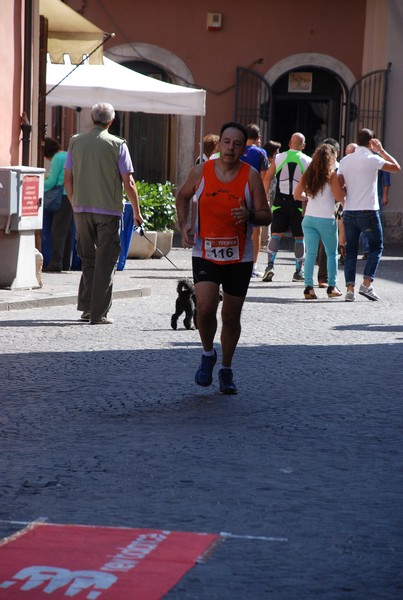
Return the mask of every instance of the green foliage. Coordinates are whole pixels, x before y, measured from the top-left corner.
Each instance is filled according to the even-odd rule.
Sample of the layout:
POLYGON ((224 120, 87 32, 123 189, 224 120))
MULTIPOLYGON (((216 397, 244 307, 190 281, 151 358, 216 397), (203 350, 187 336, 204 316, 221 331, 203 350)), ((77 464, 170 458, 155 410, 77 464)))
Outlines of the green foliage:
POLYGON ((150 231, 163 231, 168 229, 172 229, 176 221, 176 211, 175 204, 174 187, 172 183, 168 181, 164 184, 160 183, 148 183, 144 181, 136 181, 139 198, 140 208, 144 221, 144 227, 150 231))

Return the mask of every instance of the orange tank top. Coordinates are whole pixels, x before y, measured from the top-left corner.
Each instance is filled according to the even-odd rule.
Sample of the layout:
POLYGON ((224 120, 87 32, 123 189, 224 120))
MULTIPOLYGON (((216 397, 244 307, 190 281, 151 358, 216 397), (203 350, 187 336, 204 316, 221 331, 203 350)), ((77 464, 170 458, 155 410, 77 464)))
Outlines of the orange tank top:
POLYGON ((219 264, 229 264, 253 261, 253 243, 251 239, 252 226, 247 223, 237 225, 231 214, 231 208, 239 207, 240 201, 248 208, 252 208, 252 200, 249 183, 250 165, 241 162, 240 168, 235 178, 229 182, 223 182, 218 179, 215 172, 215 160, 209 160, 204 164, 201 178, 195 193, 197 200, 197 217, 195 227, 195 239, 193 255, 202 257, 219 264))

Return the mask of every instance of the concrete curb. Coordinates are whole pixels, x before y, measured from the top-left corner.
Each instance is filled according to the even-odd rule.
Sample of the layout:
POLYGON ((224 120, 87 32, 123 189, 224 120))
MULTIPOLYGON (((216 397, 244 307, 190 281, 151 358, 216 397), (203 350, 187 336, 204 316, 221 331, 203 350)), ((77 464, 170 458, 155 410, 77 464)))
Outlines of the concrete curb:
MULTIPOLYGON (((61 306, 71 304, 75 304, 77 301, 77 293, 73 294, 64 294, 51 296, 37 297, 30 299, 7 301, 0 302, 0 311, 20 310, 32 308, 46 307, 61 306)), ((113 299, 130 298, 151 296, 151 287, 142 287, 140 288, 121 290, 117 290, 113 292, 113 299)))

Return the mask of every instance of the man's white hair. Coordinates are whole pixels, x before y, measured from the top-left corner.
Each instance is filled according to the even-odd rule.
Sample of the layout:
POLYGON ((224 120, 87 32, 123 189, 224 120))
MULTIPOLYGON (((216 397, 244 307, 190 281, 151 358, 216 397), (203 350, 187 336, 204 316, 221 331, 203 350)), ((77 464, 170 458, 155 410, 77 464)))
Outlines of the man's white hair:
POLYGON ((92 107, 91 114, 92 119, 95 123, 99 123, 105 125, 109 123, 114 120, 115 116, 115 111, 112 105, 108 103, 97 103, 92 107))

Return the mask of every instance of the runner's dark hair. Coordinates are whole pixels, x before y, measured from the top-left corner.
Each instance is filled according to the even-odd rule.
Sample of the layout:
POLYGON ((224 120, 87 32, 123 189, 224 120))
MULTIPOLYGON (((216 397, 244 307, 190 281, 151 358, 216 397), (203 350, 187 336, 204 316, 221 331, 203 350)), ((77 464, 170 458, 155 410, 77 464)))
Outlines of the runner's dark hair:
POLYGON ((233 128, 238 130, 243 134, 245 142, 245 146, 246 145, 248 138, 248 136, 247 131, 245 127, 239 123, 235 122, 227 122, 221 127, 220 136, 220 141, 225 130, 229 128, 233 128))

